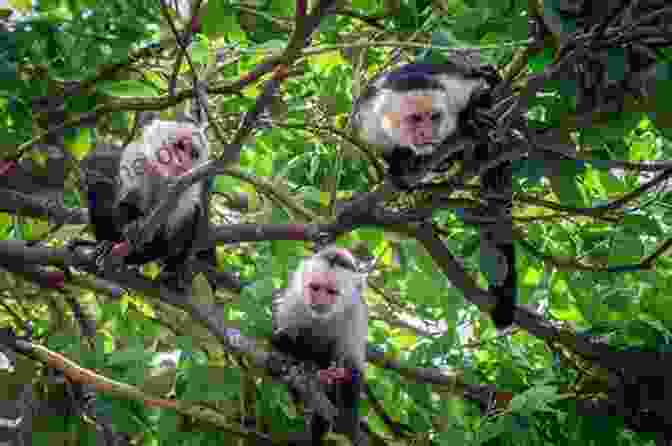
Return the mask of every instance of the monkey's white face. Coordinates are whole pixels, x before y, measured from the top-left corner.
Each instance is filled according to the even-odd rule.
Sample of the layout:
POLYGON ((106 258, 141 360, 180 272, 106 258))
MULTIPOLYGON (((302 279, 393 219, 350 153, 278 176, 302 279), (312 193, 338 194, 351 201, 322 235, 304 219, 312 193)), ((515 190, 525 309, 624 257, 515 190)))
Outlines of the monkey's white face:
POLYGON ((426 155, 432 153, 435 147, 456 130, 457 122, 457 112, 449 108, 449 102, 442 90, 421 90, 419 91, 399 93, 395 92, 388 92, 384 100, 379 104, 381 116, 382 116, 380 126, 394 145, 411 148, 417 155, 426 155))
MULTIPOLYGON (((442 88, 405 91, 396 91, 379 85, 380 91, 366 102, 359 104, 356 123, 363 139, 370 144, 376 145, 386 149, 393 149, 397 147, 408 147, 417 155, 427 155, 432 153, 436 147, 457 130, 459 113, 466 107, 475 89, 484 82, 479 79, 466 79, 460 76, 438 74, 433 77, 441 83, 442 88)), ((384 78, 381 78, 380 84, 384 84, 384 78)))
POLYGON ((440 143, 446 136, 455 131, 456 121, 455 113, 451 113, 448 109, 447 103, 442 92, 437 90, 428 90, 401 94, 397 93, 390 93, 384 108, 381 125, 396 142, 403 147, 409 147, 420 155, 440 143))
POLYGON ((325 317, 337 310, 342 299, 341 292, 335 272, 310 272, 306 271, 303 275, 305 304, 309 307, 314 317, 318 318, 325 317))
POLYGON ((438 91, 428 91, 405 95, 398 97, 398 112, 391 112, 383 116, 383 125, 398 142, 402 146, 411 148, 418 155, 427 155, 449 135, 455 131, 457 123, 457 116, 449 110, 443 94, 438 91))
POLYGON ((347 306, 355 304, 361 294, 361 276, 353 270, 355 262, 349 251, 338 248, 331 248, 322 251, 304 263, 300 276, 301 284, 301 293, 305 304, 314 319, 329 319, 335 314, 344 312, 347 306))

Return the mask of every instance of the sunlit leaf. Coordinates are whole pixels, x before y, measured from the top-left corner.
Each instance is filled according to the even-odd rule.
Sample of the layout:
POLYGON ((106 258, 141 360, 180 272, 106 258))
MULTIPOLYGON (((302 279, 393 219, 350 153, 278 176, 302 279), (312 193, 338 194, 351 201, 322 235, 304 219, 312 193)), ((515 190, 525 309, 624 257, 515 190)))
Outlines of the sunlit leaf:
POLYGON ((213 39, 224 36, 228 37, 234 41, 240 41, 246 39, 245 33, 241 28, 231 4, 223 0, 211 1, 206 3, 200 16, 204 34, 213 39))
POLYGON ((102 93, 110 96, 121 97, 154 97, 158 96, 158 92, 156 88, 144 82, 133 80, 127 80, 123 81, 115 81, 105 82, 96 85, 97 90, 102 93))
POLYGON ((9 4, 12 8, 16 9, 22 12, 29 12, 32 8, 32 6, 33 0, 8 0, 9 4))
POLYGON ((85 157, 93 147, 93 136, 91 128, 81 128, 69 137, 63 138, 65 139, 64 144, 69 153, 80 162, 85 157))
POLYGON ((24 227, 23 232, 25 240, 38 240, 44 237, 49 232, 50 228, 49 222, 47 220, 39 219, 30 219, 29 217, 28 222, 24 227))
POLYGON ((311 64, 317 72, 323 74, 327 74, 336 67, 347 65, 347 61, 343 58, 340 52, 336 51, 330 51, 314 56, 309 59, 311 64))
POLYGON ((193 40, 189 48, 190 55, 193 62, 205 65, 209 63, 214 56, 209 48, 209 41, 206 37, 201 37, 193 40))

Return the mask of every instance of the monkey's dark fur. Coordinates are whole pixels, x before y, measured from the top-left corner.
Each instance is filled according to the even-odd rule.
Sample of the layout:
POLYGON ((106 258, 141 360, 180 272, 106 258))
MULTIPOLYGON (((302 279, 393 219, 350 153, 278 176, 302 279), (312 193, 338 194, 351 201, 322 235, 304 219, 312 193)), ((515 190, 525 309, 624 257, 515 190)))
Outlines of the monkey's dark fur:
MULTIPOLYGON (((110 147, 104 147, 95 151, 81 163, 85 174, 84 181, 89 207, 89 216, 96 240, 117 243, 125 241, 124 232, 128 225, 144 217, 164 197, 170 183, 183 172, 206 162, 209 156, 209 149, 206 137, 200 129, 189 122, 154 121, 146 127, 140 139, 128 145, 123 151, 110 147)), ((191 186, 179 199, 177 206, 168 216, 166 221, 148 243, 131 251, 124 261, 128 264, 137 265, 161 259, 165 264, 164 273, 175 276, 187 259, 199 229, 207 228, 205 206, 201 201, 202 184, 198 183, 191 186)), ((215 261, 214 247, 198 253, 198 257, 214 265, 215 261)), ((182 285, 178 279, 175 284, 179 289, 182 285)))
MULTIPOLYGON (((410 187, 403 180, 404 176, 420 171, 436 149, 455 135, 466 135, 480 141, 475 150, 471 162, 483 162, 489 158, 489 145, 482 130, 472 125, 475 107, 486 108, 491 106, 490 89, 500 80, 495 70, 487 67, 471 67, 456 63, 449 62, 442 64, 410 63, 376 76, 355 103, 353 111, 353 126, 364 141, 380 149, 389 167, 388 173, 395 184, 403 188, 410 187)), ((506 277, 500 282, 491 284, 490 291, 499 299, 491 316, 497 328, 505 328, 513 323, 517 290, 516 279, 515 248, 509 236, 507 240, 494 240, 494 246, 506 260, 506 277)), ((510 193, 512 186, 511 162, 505 162, 485 172, 481 179, 483 192, 510 193)), ((499 216, 501 207, 507 207, 511 203, 498 203, 490 206, 499 216)), ((467 156, 458 153, 445 161, 458 160, 467 156)), ((506 217, 502 224, 510 225, 510 218, 506 217)))
MULTIPOLYGON (((358 409, 361 392, 364 388, 364 376, 368 323, 368 310, 362 296, 365 284, 365 275, 356 272, 354 257, 347 250, 332 247, 324 249, 302 262, 296 272, 292 274, 288 288, 274 304, 274 334, 271 342, 275 348, 300 360, 313 363, 323 370, 330 369, 335 363, 349 370, 350 379, 328 386, 327 396, 340 412, 334 423, 334 430, 348 436, 354 445, 366 445, 366 436, 360 431, 358 409)), ((329 423, 315 413, 310 425, 311 436, 296 443, 319 445, 322 438, 329 430, 329 423)))

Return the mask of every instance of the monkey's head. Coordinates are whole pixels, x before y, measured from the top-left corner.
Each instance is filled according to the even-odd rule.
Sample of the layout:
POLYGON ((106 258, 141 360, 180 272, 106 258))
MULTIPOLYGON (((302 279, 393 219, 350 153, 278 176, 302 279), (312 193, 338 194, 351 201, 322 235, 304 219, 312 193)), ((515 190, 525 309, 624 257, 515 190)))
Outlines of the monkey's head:
POLYGON ((364 284, 364 276, 356 270, 354 256, 347 250, 342 248, 330 247, 322 250, 303 262, 294 276, 291 286, 295 291, 299 291, 305 305, 315 319, 328 319, 335 314, 341 313, 351 306, 358 304, 364 284))
MULTIPOLYGON (((122 153, 120 164, 119 188, 118 201, 133 205, 143 214, 153 207, 167 189, 166 185, 186 172, 207 162, 210 154, 206 136, 201 128, 189 122, 155 120, 145 127, 140 139, 128 145, 122 153)), ((168 217, 167 224, 170 233, 187 217, 192 214, 199 203, 202 184, 198 183, 191 186, 180 198, 175 209, 168 217)))
POLYGON ((375 79, 355 106, 354 122, 362 138, 368 143, 389 150, 399 147, 407 147, 417 155, 428 155, 443 141, 457 131, 459 113, 466 108, 473 93, 484 81, 480 79, 467 79, 458 72, 453 73, 440 70, 438 66, 427 64, 409 64, 384 74, 375 79))
POLYGON ((151 123, 144 131, 141 144, 145 147, 144 154, 147 158, 148 165, 146 166, 152 173, 161 177, 173 178, 177 177, 207 161, 209 157, 209 147, 205 136, 200 128, 192 124, 184 122, 166 121, 157 120, 151 123))

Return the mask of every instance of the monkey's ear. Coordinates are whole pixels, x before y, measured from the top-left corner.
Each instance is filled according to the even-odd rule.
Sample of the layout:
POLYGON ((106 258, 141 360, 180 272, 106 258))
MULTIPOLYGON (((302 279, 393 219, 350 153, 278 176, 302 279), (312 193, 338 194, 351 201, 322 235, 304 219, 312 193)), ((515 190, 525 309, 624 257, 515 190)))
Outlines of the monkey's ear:
POLYGON ((156 120, 160 119, 160 116, 158 112, 145 111, 139 112, 136 118, 139 129, 143 129, 149 125, 156 120))

